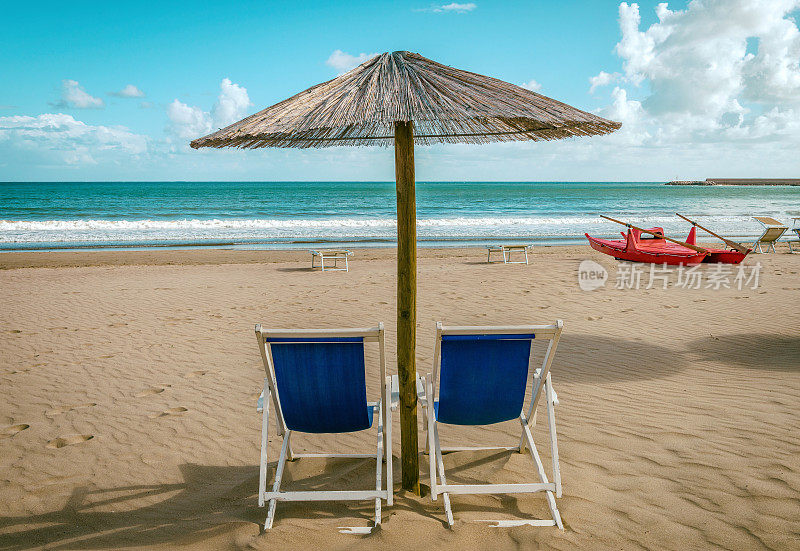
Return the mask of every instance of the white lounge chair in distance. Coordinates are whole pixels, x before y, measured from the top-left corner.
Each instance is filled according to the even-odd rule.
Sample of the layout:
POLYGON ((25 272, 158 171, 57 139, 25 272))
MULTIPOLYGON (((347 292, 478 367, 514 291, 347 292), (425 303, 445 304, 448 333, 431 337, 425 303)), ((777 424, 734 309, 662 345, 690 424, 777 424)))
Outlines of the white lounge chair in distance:
POLYGON ((775 242, 789 229, 784 224, 770 217, 755 216, 753 218, 764 226, 764 230, 761 236, 757 239, 752 247, 755 252, 756 246, 759 253, 765 253, 762 249, 762 244, 767 245, 767 253, 771 248, 772 252, 776 252, 775 247, 775 242))
POLYGON ((439 322, 436 326, 433 372, 417 381, 418 398, 425 411, 430 474, 431 496, 434 501, 442 494, 447 522, 452 526, 454 522, 450 501, 450 494, 506 494, 544 492, 553 520, 487 520, 499 526, 563 526, 555 500, 562 492, 554 412, 557 399, 552 386, 550 370, 564 324, 560 319, 554 325, 471 327, 448 327, 439 322), (523 454, 528 447, 540 482, 507 484, 451 484, 447 481, 442 457, 442 453, 473 450, 513 450, 523 454), (515 419, 520 421, 522 432, 519 444, 514 446, 467 448, 462 447, 450 448, 440 446, 439 425, 488 425, 515 419), (552 462, 553 482, 549 481, 532 436, 531 426, 535 424, 536 412, 543 395, 549 433, 552 462), (534 372, 531 401, 526 412, 523 407, 529 371, 533 364, 533 340, 546 340, 548 344, 541 367, 534 372))
POLYGON ((375 500, 375 526, 381 523, 381 499, 391 506, 393 501, 391 434, 391 392, 392 378, 386 376, 384 347, 384 330, 382 322, 378 327, 362 329, 297 330, 275 330, 254 326, 266 375, 260 404, 262 413, 261 451, 258 500, 259 506, 269 505, 264 529, 271 529, 278 501, 304 501, 375 500), (281 491, 281 481, 286 461, 303 457, 326 458, 374 458, 376 462, 375 490, 281 491), (365 430, 377 425, 377 451, 373 454, 292 454, 291 440, 294 433, 343 433, 365 430), (376 401, 368 402, 365 378, 365 346, 367 342, 377 343, 381 378, 381 394, 376 401), (278 435, 283 437, 272 490, 267 492, 267 465, 268 427, 270 404, 274 407, 278 435), (386 487, 382 486, 382 463, 386 463, 386 487))
POLYGON ((503 264, 528 264, 528 252, 532 246, 530 245, 487 245, 487 263, 493 263, 491 253, 501 253, 503 257, 503 264), (512 261, 512 253, 524 253, 524 260, 512 261))
POLYGON ((312 269, 316 268, 315 261, 318 257, 320 262, 321 271, 345 271, 349 272, 349 268, 348 257, 354 255, 350 250, 340 249, 325 249, 323 250, 310 250, 311 256, 311 267, 312 269), (338 268, 338 262, 343 259, 345 264, 344 268, 338 268), (328 266, 326 268, 326 261, 328 262, 328 266), (331 266, 331 260, 334 264, 331 266))
POLYGON ((792 219, 793 221, 793 226, 791 231, 796 235, 785 240, 789 247, 790 253, 794 253, 793 248, 793 244, 800 244, 800 217, 796 217, 792 219))

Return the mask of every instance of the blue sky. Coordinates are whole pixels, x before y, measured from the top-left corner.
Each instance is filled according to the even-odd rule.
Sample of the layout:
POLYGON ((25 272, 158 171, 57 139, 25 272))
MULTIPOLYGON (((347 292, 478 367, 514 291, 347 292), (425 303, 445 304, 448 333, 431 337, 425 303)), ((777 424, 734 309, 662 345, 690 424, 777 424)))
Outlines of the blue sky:
POLYGON ((3 7, 7 25, 0 39, 0 180, 194 180, 393 179, 392 152, 378 148, 336 149, 317 151, 189 151, 188 137, 264 108, 348 68, 347 61, 360 55, 402 49, 415 51, 442 63, 539 88, 538 92, 624 122, 619 136, 538 144, 530 143, 481 146, 435 146, 418 151, 418 179, 455 180, 631 180, 720 175, 753 176, 798 176, 800 164, 789 152, 800 144, 800 38, 796 23, 798 3, 794 0, 734 1, 670 2, 666 9, 653 2, 630 4, 609 1, 477 2, 163 2, 150 4, 81 2, 14 3, 3 7), (774 165, 753 164, 767 153, 774 165))

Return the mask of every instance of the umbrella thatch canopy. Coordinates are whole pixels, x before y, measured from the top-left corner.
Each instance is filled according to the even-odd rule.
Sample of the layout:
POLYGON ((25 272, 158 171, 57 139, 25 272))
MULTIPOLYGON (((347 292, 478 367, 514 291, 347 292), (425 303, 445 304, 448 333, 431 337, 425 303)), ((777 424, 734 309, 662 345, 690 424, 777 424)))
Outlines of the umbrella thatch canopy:
POLYGON ((435 142, 480 144, 498 141, 529 140, 548 140, 579 136, 607 134, 619 128, 620 124, 583 111, 507 82, 440 64, 412 52, 394 52, 379 55, 347 73, 302 92, 218 131, 190 142, 192 147, 228 147, 251 148, 269 147, 390 146, 394 144, 394 126, 397 121, 414 121, 414 143, 426 146, 435 142))
POLYGON ((394 146, 397 189, 398 276, 397 283, 397 360, 400 388, 402 482, 403 488, 419 492, 415 369, 416 302, 416 219, 414 163, 414 144, 427 145, 437 142, 483 144, 497 141, 544 140, 607 134, 617 130, 621 125, 512 84, 492 78, 442 65, 415 53, 399 51, 379 55, 343 75, 309 89, 218 131, 190 142, 192 148, 213 147, 261 148, 266 147, 394 146))

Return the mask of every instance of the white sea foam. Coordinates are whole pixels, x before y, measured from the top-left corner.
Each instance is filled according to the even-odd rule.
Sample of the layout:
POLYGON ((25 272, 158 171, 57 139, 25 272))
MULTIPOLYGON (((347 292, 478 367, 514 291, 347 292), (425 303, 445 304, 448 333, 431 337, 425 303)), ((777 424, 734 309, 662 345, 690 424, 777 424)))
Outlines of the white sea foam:
MULTIPOLYGON (((328 218, 219 219, 125 220, 89 219, 26 221, 0 220, 0 243, 28 243, 175 241, 300 239, 305 240, 330 239, 394 239, 396 232, 396 221, 389 218, 332 217, 328 218)), ((418 236, 423 239, 447 239, 497 237, 581 237, 584 232, 614 234, 618 228, 595 215, 581 214, 548 215, 538 216, 499 216, 420 218, 418 222, 418 236)), ((747 216, 704 216, 704 222, 725 234, 741 235, 743 223, 749 226, 747 216)), ((652 216, 645 218, 617 215, 621 218, 647 226, 659 225, 681 233, 688 231, 688 224, 669 216, 652 216)))

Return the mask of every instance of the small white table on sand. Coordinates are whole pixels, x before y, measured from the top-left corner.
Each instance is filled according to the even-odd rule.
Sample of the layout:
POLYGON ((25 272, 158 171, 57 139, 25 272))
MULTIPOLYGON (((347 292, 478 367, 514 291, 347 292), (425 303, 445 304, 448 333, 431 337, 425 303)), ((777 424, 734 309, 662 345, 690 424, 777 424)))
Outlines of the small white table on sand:
MULTIPOLYGON (((503 257, 503 263, 508 264, 512 264, 516 263, 528 265, 528 251, 531 247, 531 245, 487 245, 487 263, 492 263, 491 256, 492 253, 502 253, 503 257), (516 252, 524 254, 524 260, 512 261, 512 253, 516 252)), ((498 260, 494 262, 500 262, 498 260)))
POLYGON ((348 257, 353 255, 352 251, 339 249, 329 249, 325 250, 309 250, 312 256, 311 263, 312 270, 316 267, 315 262, 316 257, 320 259, 320 266, 322 271, 349 271, 348 257), (342 268, 338 268, 338 260, 344 260, 345 266, 342 268), (330 266, 330 261, 333 261, 333 267, 330 266), (326 267, 326 261, 328 261, 329 265, 326 267))

